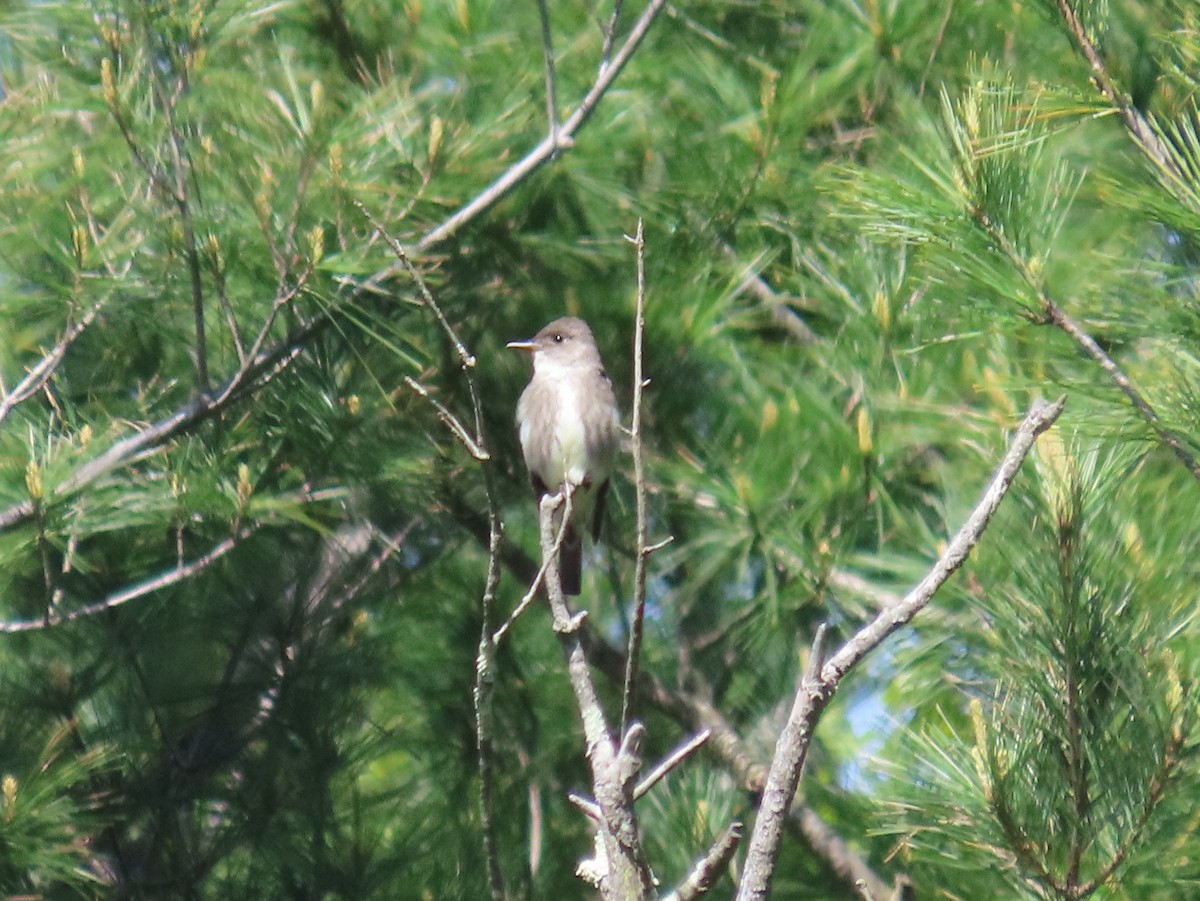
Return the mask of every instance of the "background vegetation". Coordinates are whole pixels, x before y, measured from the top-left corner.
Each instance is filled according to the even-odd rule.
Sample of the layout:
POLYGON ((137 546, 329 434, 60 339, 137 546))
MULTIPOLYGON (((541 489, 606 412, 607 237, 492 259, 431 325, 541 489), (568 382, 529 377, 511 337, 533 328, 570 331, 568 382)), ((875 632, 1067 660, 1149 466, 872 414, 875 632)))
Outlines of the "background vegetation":
MULTIPOLYGON (((1200 898, 1196 681, 1200 399, 1200 17, 1192 1, 785 0, 549 4, 555 116, 574 141, 551 144, 487 203, 469 204, 547 138, 548 118, 540 4, 403 0, 6 0, 0 18, 0 891, 33 898, 487 898, 473 693, 486 576, 488 484, 506 526, 495 618, 516 605, 536 559, 536 522, 511 423, 527 364, 502 346, 567 312, 589 320, 622 398, 630 397, 635 269, 626 236, 645 220, 648 294, 644 424, 653 535, 675 540, 652 558, 643 667, 655 687, 637 702, 651 762, 705 724, 719 733, 638 805, 649 861, 665 889, 734 817, 747 823, 816 626, 838 644, 918 581, 971 508, 1033 398, 1068 396, 972 559, 920 617, 850 675, 816 731, 773 898, 1200 898), (408 378, 474 429, 468 379, 438 320, 363 210, 403 244, 472 355, 489 462, 476 462, 408 378), (627 45, 633 55, 597 103, 583 101, 610 59, 627 45)), ((592 848, 588 821, 566 798, 589 787, 577 714, 546 610, 536 604, 500 643, 492 673, 497 865, 512 898, 587 897, 573 867, 592 848)), ((633 492, 627 469, 618 477, 603 549, 586 564, 584 596, 607 701, 617 699, 632 582, 633 492)), ((741 864, 737 857, 714 893, 729 896, 741 864)))

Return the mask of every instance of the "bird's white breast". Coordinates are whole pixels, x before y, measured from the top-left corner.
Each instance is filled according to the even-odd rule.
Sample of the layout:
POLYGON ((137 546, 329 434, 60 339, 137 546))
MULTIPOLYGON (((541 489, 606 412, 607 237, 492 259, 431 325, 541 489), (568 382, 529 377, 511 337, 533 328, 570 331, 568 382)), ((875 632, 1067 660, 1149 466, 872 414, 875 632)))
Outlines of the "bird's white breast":
MULTIPOLYGON (((552 434, 553 438, 546 449, 550 457, 530 461, 539 472, 548 486, 559 485, 568 478, 575 485, 581 484, 593 467, 589 457, 578 392, 578 369, 557 364, 545 354, 539 354, 535 364, 539 381, 551 395, 549 407, 553 410, 552 434)), ((522 412, 519 439, 528 460, 532 450, 534 457, 540 457, 531 441, 533 424, 527 410, 522 412)))

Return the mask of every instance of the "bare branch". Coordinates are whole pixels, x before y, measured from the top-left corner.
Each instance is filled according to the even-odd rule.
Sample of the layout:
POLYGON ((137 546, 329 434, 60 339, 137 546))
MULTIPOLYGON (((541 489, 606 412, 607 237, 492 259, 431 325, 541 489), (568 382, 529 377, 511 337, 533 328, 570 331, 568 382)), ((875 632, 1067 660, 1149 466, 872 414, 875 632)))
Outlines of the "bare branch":
POLYGON ((267 316, 260 327, 250 349, 246 352, 245 356, 252 359, 258 355, 270 334, 281 311, 298 296, 307 283, 312 274, 315 261, 310 260, 305 268, 299 275, 294 284, 288 285, 284 275, 280 275, 277 285, 276 293, 267 316))
MULTIPOLYGON (((500 572, 500 547, 502 526, 496 501, 491 469, 484 464, 481 469, 488 505, 488 568, 481 605, 481 634, 476 663, 476 679, 473 696, 476 717, 478 764, 480 775, 480 808, 489 886, 494 901, 507 898, 501 869, 493 808, 492 687, 494 683, 494 654, 496 644, 536 594, 541 573, 516 611, 493 635, 491 621, 500 572)), ((414 378, 405 376, 405 384, 433 405, 440 419, 478 463, 487 464, 491 459, 484 431, 481 399, 475 377, 476 360, 448 320, 420 272, 410 259, 403 246, 357 199, 352 203, 388 244, 402 267, 415 283, 423 303, 433 314, 457 355, 464 373, 473 410, 475 431, 473 436, 455 415, 414 378)), ((555 547, 555 555, 565 537, 571 500, 568 494, 563 522, 555 547)))
MULTIPOLYGON (((794 804, 790 814, 790 822, 796 826, 805 840, 839 876, 867 901, 886 901, 890 898, 898 899, 902 896, 897 893, 895 887, 887 885, 880 878, 837 832, 810 807, 803 804, 794 804)), ((907 876, 899 874, 896 878, 896 885, 906 886, 911 883, 907 876)))
POLYGON ((102 600, 73 610, 63 611, 56 608, 48 611, 46 616, 37 619, 0 622, 0 633, 8 634, 38 630, 105 612, 162 589, 176 584, 205 570, 235 548, 239 543, 257 530, 257 525, 242 528, 235 534, 220 542, 202 556, 186 563, 178 565, 140 583, 110 595, 102 600))
MULTIPOLYGON (((642 730, 631 728, 618 748, 608 727, 603 709, 593 683, 582 637, 583 613, 572 615, 564 598, 556 560, 554 511, 569 495, 547 495, 542 498, 539 509, 540 541, 543 558, 552 562, 546 569, 545 582, 556 634, 567 660, 568 675, 581 717, 594 790, 601 815, 597 828, 597 859, 586 863, 584 870, 594 878, 605 901, 633 901, 654 896, 653 880, 642 848, 633 806, 633 783, 637 766, 632 753, 642 730)), ((564 522, 569 515, 569 509, 563 513, 564 522)))
POLYGON ((603 73, 610 64, 612 49, 615 43, 617 28, 624 0, 614 0, 613 7, 606 27, 603 32, 603 42, 600 57, 599 72, 603 73))
MULTIPOLYGON (((587 122, 606 93, 638 47, 667 0, 651 0, 609 65, 602 68, 589 91, 573 112, 563 123, 556 135, 547 137, 523 158, 515 163, 490 185, 417 243, 417 249, 423 251, 455 234, 460 228, 502 199, 519 183, 555 156, 560 150, 569 148, 577 131, 587 122)), ((370 282, 377 283, 378 276, 370 282)))
MULTIPOLYGON (((643 701, 688 729, 700 728, 711 734, 705 747, 722 762, 744 789, 755 795, 762 794, 768 768, 755 754, 727 720, 707 699, 695 692, 684 692, 665 686, 654 674, 642 672, 637 687, 643 701)), ((814 811, 803 804, 793 804, 789 824, 797 830, 805 843, 831 866, 854 890, 863 892, 865 897, 880 899, 887 897, 892 888, 814 811)), ((622 677, 623 665, 619 652, 606 643, 592 637, 589 647, 591 658, 614 683, 622 677)))
POLYGON ((473 694, 476 722, 478 765, 480 777, 480 816, 489 887, 493 901, 504 901, 507 897, 500 862, 499 846, 494 815, 494 747, 492 727, 492 689, 494 685, 495 641, 491 634, 491 617, 500 576, 499 549, 502 532, 498 517, 489 510, 489 548, 488 567, 481 607, 481 635, 476 664, 476 679, 473 694))
POLYGON ((674 536, 668 536, 648 546, 645 549, 645 555, 651 555, 656 552, 663 549, 671 544, 674 540, 674 536))
POLYGON ((823 630, 819 630, 808 669, 794 700, 792 711, 778 741, 748 851, 746 866, 737 898, 742 901, 767 897, 781 840, 783 821, 793 799, 815 726, 847 672, 896 630, 908 622, 929 603, 936 592, 964 562, 1008 492, 1019 469, 1038 436, 1058 418, 1065 404, 1065 396, 1052 404, 1036 401, 1014 434, 1009 447, 984 495, 928 574, 899 603, 882 611, 872 622, 862 628, 825 663, 820 664, 820 642, 823 630))
MULTIPOLYGON (((53 496, 62 496, 81 489, 118 468, 151 455, 165 442, 224 410, 227 406, 284 371, 299 353, 304 342, 316 332, 325 320, 313 320, 294 330, 289 340, 282 341, 239 368, 211 398, 195 398, 168 415, 131 436, 117 442, 96 457, 81 466, 54 487, 53 496)), ((33 502, 25 500, 0 511, 0 531, 28 521, 34 514, 33 502)))
MULTIPOLYGON (((55 490, 56 495, 82 488, 97 478, 154 451, 161 444, 199 424, 231 402, 267 382, 289 365, 303 348, 306 342, 329 323, 328 311, 305 322, 269 348, 259 351, 266 338, 266 330, 260 332, 259 341, 238 369, 211 398, 195 398, 130 438, 123 439, 60 483, 55 490)), ((652 0, 624 42, 612 65, 599 75, 591 89, 561 129, 556 144, 548 138, 483 191, 422 238, 416 246, 424 251, 444 240, 485 211, 553 156, 554 148, 568 145, 577 131, 582 128, 640 44, 666 0, 652 0)), ((162 170, 144 155, 118 104, 112 66, 120 48, 112 47, 112 59, 106 59, 102 74, 105 102, 139 165, 145 170, 155 189, 172 196, 162 170)), ((24 500, 0 511, 0 532, 30 519, 33 514, 32 503, 24 500)), ((371 290, 394 272, 394 266, 368 280, 356 293, 356 297, 371 290)), ((466 367, 471 356, 459 354, 466 367)))
POLYGON ((818 703, 818 680, 823 662, 823 644, 826 627, 823 623, 818 628, 813 640, 808 663, 790 716, 779 738, 759 805, 742 879, 737 896, 740 901, 752 898, 765 898, 769 889, 788 811, 791 804, 807 752, 808 742, 823 706, 818 703))
POLYGON ((0 424, 2 424, 15 407, 37 394, 53 375, 69 348, 92 323, 107 301, 107 297, 94 304, 77 322, 70 323, 59 340, 11 391, 6 392, 0 399, 0 424))
MULTIPOLYGON (((507 898, 501 869, 493 808, 492 687, 494 683, 494 654, 496 644, 537 592, 537 580, 530 589, 527 599, 496 633, 492 634, 492 610, 499 581, 500 546, 502 526, 496 501, 491 469, 484 464, 481 469, 488 504, 488 566, 481 606, 481 634, 476 663, 476 679, 473 695, 476 718, 478 764, 480 775, 480 811, 489 886, 494 901, 507 898)), ((414 378, 406 376, 404 380, 409 387, 432 404, 441 420, 478 463, 487 464, 491 460, 483 425, 482 403, 475 377, 476 357, 470 353, 436 301, 425 280, 400 243, 357 199, 353 204, 388 244, 402 267, 415 283, 423 303, 433 314, 457 355, 465 375, 473 412, 475 430, 473 436, 455 415, 414 378)), ((565 516, 556 547, 560 547, 565 535, 567 520, 565 516)))
MULTIPOLYGON (((434 404, 440 418, 464 444, 475 459, 481 463, 490 460, 484 435, 481 397, 473 374, 476 364, 476 357, 469 352, 464 343, 441 309, 420 272, 412 262, 401 243, 384 228, 359 201, 355 200, 354 205, 368 220, 389 245, 402 267, 415 282, 423 303, 434 315, 455 350, 465 375, 474 417, 475 433, 472 437, 453 414, 413 379, 405 378, 407 384, 434 404)), ((485 468, 484 477, 489 499, 489 509, 495 516, 490 471, 485 468)))
POLYGON ((545 76, 548 133, 549 139, 557 144, 557 136, 558 132, 555 65, 550 18, 546 0, 537 0, 542 33, 545 76))
POLYGON ((1052 301, 1048 295, 1042 292, 1042 304, 1049 321, 1069 336, 1094 360, 1101 366, 1112 381, 1125 395, 1139 415, 1196 479, 1200 481, 1200 462, 1186 446, 1182 437, 1165 425, 1155 411, 1116 363, 1085 330, 1052 301))
POLYGON ((647 383, 643 373, 643 348, 646 292, 645 275, 645 245, 643 223, 639 217, 635 236, 631 239, 636 249, 637 292, 635 312, 632 428, 630 432, 633 460, 636 497, 636 551, 633 599, 634 607, 629 636, 625 676, 622 695, 621 734, 625 734, 632 714, 633 688, 636 682, 643 634, 646 593, 647 565, 650 552, 647 541, 647 497, 641 427, 643 390, 647 383))
POLYGON ((635 800, 640 799, 659 781, 684 760, 707 742, 712 733, 707 729, 684 742, 674 750, 637 784, 633 794, 635 800))
POLYGON ((490 460, 490 456, 487 451, 478 444, 475 439, 455 416, 440 401, 433 397, 427 388, 414 378, 406 376, 403 381, 416 393, 423 398, 429 401, 436 411, 438 417, 464 446, 476 461, 483 462, 490 460))
POLYGON ((474 369, 477 360, 467 349, 435 300, 432 293, 420 272, 412 262, 404 247, 370 212, 361 202, 356 199, 351 202, 389 246, 402 268, 415 282, 422 301, 434 314, 439 324, 451 342, 464 370, 474 369))
POLYGON ((493 643, 499 643, 519 618, 528 608, 536 598, 544 580, 548 563, 544 563, 538 571, 525 594, 509 616, 497 629, 492 638, 493 643))
POLYGON ((564 500, 564 512, 550 555, 543 555, 543 562, 533 577, 525 594, 509 616, 492 637, 492 642, 498 644, 520 616, 524 613, 536 598, 545 583, 547 570, 556 565, 570 519, 570 502, 569 494, 564 500))
MULTIPOLYGON (((719 710, 701 692, 680 690, 667 686, 651 672, 640 671, 636 686, 639 699, 689 731, 703 730, 712 732, 706 746, 748 792, 759 796, 766 781, 767 765, 759 759, 719 710)), ((816 812, 802 804, 793 804, 789 824, 797 830, 805 843, 840 875, 852 889, 871 899, 887 898, 893 890, 816 812)), ((589 659, 613 685, 623 684, 626 655, 588 630, 583 635, 589 659)), ((501 542, 502 563, 522 582, 531 583, 539 569, 537 563, 510 542, 501 542)), ((487 535, 486 520, 475 510, 456 505, 454 514, 486 547, 487 535)))
POLYGON ((599 806, 595 802, 576 793, 573 792, 568 794, 568 801, 587 816, 591 820, 595 823, 600 824, 602 817, 599 806))
POLYGON ((835 686, 849 670, 893 632, 908 622, 929 603, 935 593, 962 564, 983 533, 1011 486, 1016 474, 1037 438, 1053 424, 1061 414, 1066 402, 1064 395, 1054 402, 1035 401, 1012 437, 1009 448, 982 498, 929 573, 898 604, 883 611, 832 656, 822 669, 821 682, 835 686))
POLYGON ((732 822, 720 835, 706 854, 696 862, 686 878, 675 890, 665 896, 664 901, 692 901, 705 895, 715 882, 733 857, 742 836, 742 823, 732 822))

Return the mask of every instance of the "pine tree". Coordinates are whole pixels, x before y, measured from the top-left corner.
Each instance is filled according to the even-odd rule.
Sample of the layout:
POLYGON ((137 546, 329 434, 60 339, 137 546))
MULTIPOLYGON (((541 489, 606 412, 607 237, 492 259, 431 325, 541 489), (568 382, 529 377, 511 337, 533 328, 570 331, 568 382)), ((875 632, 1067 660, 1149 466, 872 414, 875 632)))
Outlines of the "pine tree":
POLYGON ((0 9, 0 880, 5 896, 60 898, 574 898, 594 892, 574 871, 598 852, 588 805, 598 791, 562 644, 588 660, 601 708, 615 731, 627 703, 643 772, 703 729, 709 738, 636 801, 638 850, 665 895, 709 852, 716 896, 748 891, 757 867, 750 846, 777 741, 796 698, 811 704, 799 789, 769 882, 773 898, 1185 898, 1197 892, 1195 504, 1200 476, 1197 252, 1200 242, 1200 21, 1190 1, 800 2, 641 4, 17 0, 0 9), (629 420, 637 372, 647 375, 638 421, 644 480, 624 457, 600 548, 585 561, 584 627, 556 630, 543 600, 506 623, 539 568, 539 528, 511 422, 526 368, 504 345, 567 312, 591 323, 629 420), (827 682, 823 673, 875 623, 892 616, 947 553, 1003 458, 1014 466, 964 566, 827 682), (633 358, 639 269, 631 236, 644 224, 644 354, 633 358), (649 544, 644 619, 635 604, 639 509, 649 544), (637 692, 623 699, 625 639, 642 630, 637 692), (1045 417, 1020 456, 1007 451, 1029 409, 1045 417))

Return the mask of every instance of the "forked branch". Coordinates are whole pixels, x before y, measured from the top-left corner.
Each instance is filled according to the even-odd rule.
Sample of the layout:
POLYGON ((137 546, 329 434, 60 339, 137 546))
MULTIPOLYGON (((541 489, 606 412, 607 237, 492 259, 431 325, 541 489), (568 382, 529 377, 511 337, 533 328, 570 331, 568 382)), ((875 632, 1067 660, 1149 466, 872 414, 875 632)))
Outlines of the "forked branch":
POLYGON ((787 814, 793 800, 815 727, 846 674, 897 629, 911 621, 966 559, 1010 489, 1017 472, 1039 436, 1059 417, 1065 404, 1065 396, 1052 404, 1036 401, 1012 437, 1010 445, 982 498, 927 575, 897 604, 882 611, 826 661, 821 660, 822 629, 818 631, 807 672, 794 699, 792 711, 778 741, 747 854, 746 866, 737 901, 767 898, 787 814))

